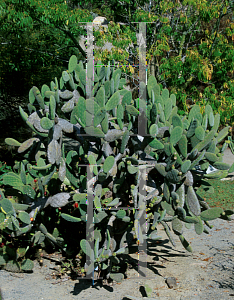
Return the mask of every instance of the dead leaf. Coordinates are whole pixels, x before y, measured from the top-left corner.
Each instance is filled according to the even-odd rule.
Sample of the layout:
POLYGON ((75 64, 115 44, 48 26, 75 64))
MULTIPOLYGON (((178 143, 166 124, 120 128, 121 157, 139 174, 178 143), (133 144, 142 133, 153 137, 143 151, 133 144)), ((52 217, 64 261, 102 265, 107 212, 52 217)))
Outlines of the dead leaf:
POLYGON ((208 257, 208 258, 201 260, 204 261, 208 261, 214 257, 208 257))

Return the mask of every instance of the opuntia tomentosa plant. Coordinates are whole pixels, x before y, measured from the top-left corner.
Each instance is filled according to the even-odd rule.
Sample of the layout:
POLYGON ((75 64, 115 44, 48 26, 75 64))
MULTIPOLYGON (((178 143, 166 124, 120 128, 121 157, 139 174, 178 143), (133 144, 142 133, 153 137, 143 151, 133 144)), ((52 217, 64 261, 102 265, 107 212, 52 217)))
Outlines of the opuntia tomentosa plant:
POLYGON ((173 246, 176 246, 171 232, 178 236, 186 251, 192 251, 191 247, 183 235, 183 226, 190 227, 192 223, 198 235, 208 232, 204 224, 211 227, 208 222, 217 218, 228 220, 233 212, 229 210, 225 211, 221 208, 211 208, 196 192, 198 187, 202 186, 212 192, 212 186, 203 178, 221 178, 234 171, 234 164, 230 166, 223 162, 223 152, 229 143, 225 143, 220 151, 217 145, 228 135, 229 126, 218 132, 220 116, 214 114, 211 106, 207 105, 202 115, 198 105, 194 105, 188 115, 182 116, 177 115, 176 96, 165 89, 161 90, 154 76, 149 77, 147 85, 140 83, 140 98, 133 100, 131 92, 125 87, 126 81, 121 76, 121 70, 114 67, 114 63, 103 66, 100 61, 93 67, 93 61, 89 61, 85 70, 81 61, 77 64, 77 58, 73 55, 69 61, 68 70, 63 72, 59 82, 56 77, 49 87, 43 84, 41 91, 35 86, 29 92, 29 115, 20 107, 21 116, 34 133, 34 137, 22 143, 10 138, 5 139, 7 144, 19 147, 18 152, 23 154, 24 158, 18 165, 18 173, 8 172, 3 178, 4 184, 12 187, 25 195, 24 203, 12 203, 5 198, 1 202, 0 220, 7 219, 10 225, 4 229, 14 237, 32 230, 32 220, 37 227, 31 240, 38 245, 46 238, 56 245, 66 250, 62 238, 49 233, 43 223, 36 225, 37 216, 49 206, 56 208, 67 206, 76 203, 76 215, 61 213, 60 216, 68 222, 87 222, 87 197, 93 197, 94 213, 94 241, 91 235, 80 241, 80 247, 89 258, 85 266, 86 273, 90 274, 96 267, 106 271, 108 277, 118 281, 123 279, 123 273, 112 273, 112 265, 119 263, 122 254, 128 253, 129 246, 137 239, 140 244, 146 239, 159 239, 157 228, 161 223, 173 246), (144 137, 138 136, 138 117, 145 117, 147 133, 144 137), (63 135, 78 141, 77 147, 67 153, 63 135), (52 192, 51 196, 45 195, 45 190, 55 178, 61 192, 52 192), (91 180, 87 181, 86 168, 88 164, 93 175, 91 180), (209 165, 219 170, 206 175, 209 165), (23 222, 23 226, 19 226, 18 218, 23 222), (93 250, 89 241, 94 242, 93 250), (93 77, 95 85, 91 86, 93 77), (202 170, 197 170, 198 164, 202 170), (143 100, 143 94, 147 99, 143 100))

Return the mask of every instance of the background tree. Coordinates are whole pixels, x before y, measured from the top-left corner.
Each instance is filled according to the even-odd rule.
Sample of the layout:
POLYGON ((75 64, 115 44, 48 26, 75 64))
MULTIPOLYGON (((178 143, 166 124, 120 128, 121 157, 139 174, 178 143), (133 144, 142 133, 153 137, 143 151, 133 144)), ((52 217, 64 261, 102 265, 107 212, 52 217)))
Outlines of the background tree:
MULTIPOLYGON (((143 3, 131 1, 121 1, 123 8, 120 14, 118 9, 115 10, 115 22, 123 22, 126 24, 122 25, 115 36, 113 31, 112 34, 114 43, 118 37, 120 33, 128 33, 134 43, 136 39, 133 33, 138 31, 137 26, 132 25, 131 20, 135 22, 155 22, 153 23, 147 23, 147 56, 149 73, 155 75, 159 83, 176 93, 179 99, 181 111, 187 110, 193 104, 198 102, 202 105, 209 101, 215 111, 220 113, 222 123, 234 121, 234 104, 233 53, 234 27, 233 10, 234 4, 233 0, 225 1, 183 1, 179 2, 169 1, 151 1, 143 3), (129 18, 129 12, 126 8, 128 3, 131 11, 131 18, 129 18), (135 9, 134 3, 138 7, 135 9)), ((106 1, 100 8, 92 9, 104 12, 108 2, 108 7, 112 7, 113 1, 106 1)), ((104 52, 101 58, 105 60, 104 52)), ((137 51, 134 57, 138 57, 137 51)), ((118 2, 114 1, 116 7, 118 2)), ((111 37, 107 40, 111 42, 111 37)), ((109 15, 105 15, 108 19, 109 15)))
MULTIPOLYGON (((80 36, 86 34, 86 30, 77 22, 91 22, 93 18, 91 12, 104 16, 110 21, 108 29, 94 32, 96 46, 102 46, 107 41, 111 42, 114 46, 111 51, 94 50, 95 60, 100 59, 105 63, 114 58, 123 65, 127 63, 129 54, 126 48, 132 42, 134 46, 131 50, 137 59, 138 55, 136 32, 138 32, 138 25, 131 22, 154 22, 153 24, 147 23, 147 56, 149 73, 154 74, 161 85, 177 92, 181 109, 186 110, 189 104, 199 101, 211 101, 214 109, 220 110, 222 121, 231 121, 231 115, 225 115, 225 109, 233 95, 233 69, 232 65, 234 28, 233 19, 233 0, 219 1, 202 0, 197 1, 187 0, 182 2, 169 0, 161 1, 120 1, 114 0, 98 1, 44 1, 14 0, 1 3, 1 51, 6 59, 1 62, 1 90, 6 89, 10 81, 9 76, 16 78, 22 78, 31 85, 35 84, 40 86, 41 81, 39 77, 48 75, 48 81, 55 77, 58 69, 63 67, 72 53, 85 61, 86 54, 79 44, 80 36), (24 77, 17 73, 13 76, 13 72, 24 72, 24 77)), ((122 70, 128 74, 134 74, 134 68, 124 66, 122 70)), ((47 82, 47 78, 43 78, 43 82, 47 82)), ((28 86, 24 89, 28 91, 28 86)), ((137 78, 137 69, 135 73, 137 78)))

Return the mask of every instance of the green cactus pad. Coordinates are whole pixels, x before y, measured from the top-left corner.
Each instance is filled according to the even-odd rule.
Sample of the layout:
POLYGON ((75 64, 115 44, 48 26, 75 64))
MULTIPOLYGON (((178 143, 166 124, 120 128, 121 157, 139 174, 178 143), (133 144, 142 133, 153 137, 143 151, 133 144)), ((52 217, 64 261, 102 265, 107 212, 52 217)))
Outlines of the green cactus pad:
POLYGON ((205 131, 202 126, 198 126, 195 130, 195 135, 197 138, 198 139, 201 141, 204 139, 205 135, 205 131))
POLYGON ((27 212, 23 211, 24 212, 19 212, 18 217, 22 222, 29 225, 31 223, 29 214, 27 212))
POLYGON ((213 207, 215 208, 211 208, 202 212, 201 213, 200 218, 201 216, 201 219, 205 221, 209 221, 214 220, 220 217, 223 212, 223 209, 219 207, 213 207))
POLYGON ((195 116, 194 118, 198 120, 199 127, 202 123, 203 119, 203 118, 201 113, 199 111, 195 116))
POLYGON ((190 186, 188 187, 187 196, 187 201, 189 208, 191 211, 195 216, 199 216, 201 214, 201 210, 199 202, 195 192, 192 186, 190 186))
POLYGON ((208 117, 211 112, 213 113, 213 109, 212 108, 209 104, 207 105, 206 105, 205 109, 205 113, 208 117))
POLYGON ((59 176, 59 179, 63 182, 65 180, 66 172, 66 165, 65 160, 62 156, 61 159, 59 167, 59 174, 58 172, 59 176))
POLYGON ((57 194, 56 194, 51 197, 48 198, 48 203, 49 201, 50 206, 58 208, 56 207, 61 207, 66 206, 69 201, 70 195, 69 193, 62 192, 57 194))
POLYGON ((191 165, 191 161, 190 160, 186 160, 186 162, 185 160, 181 166, 181 171, 184 173, 186 173, 189 169, 191 165))
POLYGON ((93 115, 95 115, 97 113, 100 108, 96 101, 95 102, 95 98, 93 97, 91 98, 86 100, 86 110, 93 115))
POLYGON ((24 112, 24 111, 21 107, 20 105, 19 108, 20 114, 22 118, 26 123, 28 119, 28 114, 24 112))
POLYGON ((179 236, 181 243, 185 249, 189 252, 192 252, 192 248, 188 241, 182 236, 184 235, 179 235, 179 236))
POLYGON ((65 82, 69 81, 70 78, 68 72, 64 71, 62 73, 62 78, 64 82, 65 82))
POLYGON ((113 73, 112 79, 113 77, 114 81, 119 74, 121 77, 121 69, 116 69, 113 73))
POLYGON ((156 123, 157 115, 157 108, 156 103, 153 103, 152 107, 150 111, 150 120, 152 124, 156 123))
POLYGON ((175 234, 178 235, 182 235, 183 233, 183 223, 177 218, 176 218, 172 220, 172 228, 175 234))
POLYGON ((35 97, 40 107, 40 108, 45 109, 44 101, 40 93, 40 91, 35 85, 32 89, 35 97))
POLYGON ((167 235, 169 239, 169 240, 174 247, 176 247, 176 245, 173 239, 171 234, 170 229, 166 222, 162 221, 161 220, 161 224, 162 224, 167 235))
POLYGON ((189 169, 190 170, 194 168, 195 166, 199 164, 199 162, 203 159, 206 152, 204 149, 203 151, 192 163, 189 169))
POLYGON ((15 215, 15 211, 13 206, 10 200, 6 198, 5 198, 1 200, 0 203, 0 207, 2 212, 9 215, 15 215))
POLYGON ((215 138, 211 143, 208 149, 207 148, 207 152, 215 154, 217 141, 215 138))
POLYGON ((195 131, 198 125, 198 123, 197 119, 194 119, 190 124, 190 125, 187 132, 187 136, 188 138, 192 137, 195 133, 195 131))
POLYGON ((95 115, 93 121, 93 123, 94 127, 98 126, 102 121, 105 117, 106 113, 106 110, 104 109, 99 109, 95 115))
POLYGON ((223 170, 217 170, 219 171, 215 171, 213 172, 208 174, 204 174, 205 179, 206 178, 215 179, 221 179, 222 177, 225 178, 227 176, 228 172, 229 171, 223 170))
POLYGON ((152 96, 152 91, 157 84, 156 78, 154 76, 150 76, 147 83, 147 88, 148 94, 151 100, 152 96))
POLYGON ((114 85, 114 91, 117 91, 119 87, 120 79, 120 74, 117 74, 116 78, 115 76, 114 85))
POLYGON ((43 117, 40 122, 41 127, 46 130, 48 130, 54 126, 54 122, 48 118, 47 117, 43 117))
POLYGON ((198 105, 194 105, 190 111, 188 117, 188 121, 192 121, 193 117, 194 119, 195 117, 199 112, 200 114, 200 106, 198 105))
POLYGON ((123 135, 122 138, 120 152, 121 153, 123 154, 126 148, 129 138, 129 132, 130 131, 126 130, 123 135))
POLYGON ((219 159, 214 153, 207 152, 206 151, 205 156, 210 162, 217 162, 219 159))
POLYGON ((108 123, 108 118, 107 113, 104 118, 101 122, 101 127, 104 134, 107 134, 108 130, 108 126, 109 122, 108 123))
POLYGON ((171 114, 172 110, 172 103, 170 99, 170 98, 166 100, 167 101, 163 103, 165 103, 165 111, 164 109, 165 116, 165 120, 168 120, 171 114))
POLYGON ((167 173, 166 178, 169 182, 174 183, 178 183, 180 180, 181 179, 179 175, 179 171, 177 169, 173 169, 167 173))
POLYGON ((199 139, 194 135, 195 136, 192 136, 190 140, 191 142, 192 147, 194 148, 201 140, 199 139))
POLYGON ((81 222, 81 219, 64 213, 61 213, 61 217, 67 221, 72 222, 81 222))
POLYGON ((185 188, 183 183, 182 185, 180 185, 178 189, 177 188, 176 192, 179 196, 179 202, 177 204, 177 208, 179 207, 183 208, 185 201, 185 188))
POLYGON ((107 207, 116 206, 119 202, 119 198, 115 198, 114 200, 107 204, 106 205, 107 207))
POLYGON ((28 106, 29 113, 31 114, 31 113, 36 111, 36 107, 29 103, 28 106))
MULTIPOLYGON (((171 94, 170 98, 172 101, 172 106, 175 107, 176 105, 176 98, 175 94, 171 94)), ((178 126, 178 125, 177 124, 177 126, 178 126)))
POLYGON ((164 149, 164 145, 158 140, 155 138, 149 143, 149 146, 155 149, 159 150, 164 149))
POLYGON ((4 267, 4 269, 10 272, 14 272, 17 273, 21 271, 21 269, 20 265, 17 261, 13 260, 9 260, 4 267))
POLYGON ((12 146, 16 146, 17 147, 21 146, 21 143, 16 140, 12 138, 6 138, 5 141, 6 144, 12 146))
POLYGON ((69 73, 72 73, 75 69, 77 65, 77 57, 74 55, 72 55, 69 60, 68 69, 69 73))
POLYGON ((12 186, 16 187, 18 186, 22 186, 23 184, 21 179, 20 176, 15 176, 16 174, 9 172, 10 173, 6 173, 3 177, 3 184, 12 186))
POLYGON ((105 136, 103 132, 100 128, 96 128, 92 126, 88 127, 86 127, 84 128, 87 134, 89 134, 91 136, 97 137, 104 138, 105 136))
POLYGON ((181 139, 183 131, 182 127, 178 126, 174 128, 171 133, 170 139, 170 143, 173 145, 174 145, 181 139))
POLYGON ((61 149, 57 141, 55 140, 53 140, 49 143, 47 153, 49 162, 50 164, 54 164, 56 162, 57 166, 60 162, 61 156, 61 149))
POLYGON ((121 273, 110 273, 110 279, 112 279, 112 280, 117 282, 118 283, 122 282, 124 278, 124 275, 121 273))
POLYGON ((114 87, 114 79, 112 78, 110 82, 111 83, 110 87, 111 95, 113 95, 115 90, 114 87))
POLYGON ((107 157, 104 163, 103 167, 103 171, 106 173, 108 173, 114 165, 115 161, 114 157, 112 156, 108 156, 110 157, 107 157))
POLYGON ((94 156, 90 154, 88 157, 89 164, 92 166, 90 166, 91 168, 91 172, 92 172, 96 175, 98 175, 97 164, 96 160, 94 156))
POLYGON ((120 101, 120 95, 118 91, 114 93, 111 97, 106 104, 105 108, 107 109, 105 110, 109 110, 108 111, 113 109, 118 106, 118 105, 120 101))
MULTIPOLYGON (((71 124, 77 124, 77 119, 75 118, 79 118, 79 115, 78 117, 80 108, 78 105, 76 105, 73 110, 71 114, 70 121, 71 124)), ((84 119, 83 117, 82 119, 84 119)))
POLYGON ((85 114, 86 126, 88 127, 92 125, 93 121, 92 122, 93 118, 92 114, 87 111, 85 111, 84 116, 85 114))
MULTIPOLYGON (((62 92, 60 90, 59 95, 63 100, 70 100, 74 96, 72 92, 68 90, 66 90, 62 92)), ((48 95, 50 99, 51 94, 50 97, 49 95, 48 95)))
POLYGON ((234 163, 233 163, 230 168, 228 172, 229 173, 230 173, 234 172, 234 163))
POLYGON ((228 126, 224 128, 218 133, 217 140, 218 144, 220 142, 228 135, 230 126, 228 126))
MULTIPOLYGON (((207 129, 208 121, 208 116, 205 114, 203 117, 202 126, 205 131, 207 129)), ((213 127, 212 129, 214 129, 213 127)))
POLYGON ((129 114, 134 116, 138 116, 139 114, 138 110, 133 106, 131 105, 126 105, 126 110, 128 114, 129 112, 129 114))
POLYGON ((30 104, 34 104, 35 98, 33 91, 33 88, 31 88, 29 92, 29 100, 30 104))
POLYGON ((165 177, 167 174, 166 169, 165 171, 165 166, 164 166, 161 164, 155 164, 155 167, 158 172, 163 176, 165 177))
POLYGON ((132 165, 127 165, 127 169, 130 174, 133 174, 137 173, 139 169, 137 169, 139 168, 132 165))
POLYGON ((124 104, 130 105, 130 104, 132 100, 132 95, 131 91, 126 91, 124 95, 123 94, 122 102, 121 100, 122 105, 126 105, 124 104))
POLYGON ((191 152, 193 152, 196 148, 198 152, 202 150, 210 143, 214 136, 215 134, 215 132, 216 131, 212 130, 205 136, 204 140, 199 143, 193 148, 191 152))
POLYGON ((126 211, 121 209, 122 210, 118 210, 116 216, 117 218, 122 219, 126 216, 126 211))
POLYGON ((102 108, 103 107, 105 107, 105 90, 103 86, 98 90, 96 97, 95 97, 99 106, 102 108))
POLYGON ((187 136, 183 135, 182 136, 178 143, 178 146, 181 153, 186 159, 187 156, 187 146, 188 142, 186 137, 187 136))
POLYGON ((208 116, 209 122, 209 123, 211 127, 214 126, 214 117, 213 112, 210 112, 208 116))
POLYGON ((24 271, 30 271, 34 268, 34 264, 32 260, 28 259, 25 259, 21 264, 21 269, 24 271))
POLYGON ((149 131, 151 136, 151 137, 155 138, 157 136, 158 132, 158 125, 157 124, 153 124, 153 126, 152 124, 149 131))
POLYGON ((72 98, 71 100, 70 100, 63 105, 61 109, 63 111, 61 112, 68 113, 72 111, 74 107, 74 102, 72 98))
MULTIPOLYGON (((189 128, 190 124, 190 123, 185 117, 185 120, 184 118, 182 122, 183 124, 183 129, 187 130, 189 128)), ((195 131, 194 130, 194 132, 195 132, 195 131)))
POLYGON ((201 235, 202 234, 204 230, 204 226, 202 221, 200 217, 197 217, 198 222, 194 224, 195 232, 199 235, 201 235))
POLYGON ((23 162, 21 162, 20 165, 20 176, 23 183, 24 184, 26 184, 26 178, 25 167, 23 162))
POLYGON ((56 106, 56 101, 54 96, 50 96, 50 101, 49 106, 50 116, 51 120, 54 120, 55 116, 56 106))
POLYGON ((216 162, 212 165, 217 169, 222 170, 229 170, 230 169, 230 165, 226 163, 220 162, 216 162))
POLYGON ((166 120, 165 121, 165 116, 163 108, 164 107, 160 104, 162 103, 158 103, 158 108, 160 117, 160 121, 164 123, 166 120))
POLYGON ((84 239, 83 238, 80 242, 80 244, 81 248, 86 255, 92 260, 90 261, 94 261, 94 252, 90 245, 88 241, 84 239))
POLYGON ((27 210, 30 206, 26 204, 14 203, 13 202, 13 206, 16 211, 23 211, 27 210))
POLYGON ((173 208, 172 209, 172 205, 165 201, 163 201, 160 203, 163 210, 166 210, 166 213, 170 215, 170 216, 174 216, 175 214, 175 212, 173 208))
POLYGON ((172 124, 174 128, 179 126, 179 127, 183 128, 183 124, 181 118, 176 114, 177 115, 173 115, 172 118, 172 124))
POLYGON ((165 89, 162 90, 161 95, 162 98, 165 105, 166 105, 167 100, 168 102, 169 96, 169 90, 165 88, 165 89))
POLYGON ((73 195, 73 201, 79 202, 83 200, 85 200, 85 202, 87 197, 86 193, 78 193, 80 194, 77 193, 73 195))
POLYGON ((216 133, 219 127, 220 121, 220 115, 218 114, 216 114, 214 118, 214 126, 213 124, 212 131, 213 129, 216 133))

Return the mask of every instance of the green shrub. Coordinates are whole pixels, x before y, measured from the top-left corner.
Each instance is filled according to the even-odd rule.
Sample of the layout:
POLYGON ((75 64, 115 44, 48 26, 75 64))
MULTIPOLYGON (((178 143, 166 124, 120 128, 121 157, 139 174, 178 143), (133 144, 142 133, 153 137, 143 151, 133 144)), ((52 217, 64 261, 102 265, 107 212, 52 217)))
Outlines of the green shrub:
MULTIPOLYGON (((100 61, 95 65, 93 75, 93 61, 88 62, 86 71, 81 62, 77 63, 77 58, 73 55, 69 61, 68 70, 63 72, 60 79, 42 86, 41 90, 34 86, 29 93, 29 115, 20 107, 20 115, 34 132, 34 137, 22 143, 10 138, 6 138, 6 144, 18 147, 18 152, 22 154, 22 160, 15 165, 16 172, 9 172, 3 176, 4 189, 2 193, 0 220, 3 240, 19 241, 22 236, 36 247, 48 242, 61 249, 66 255, 86 254, 88 259, 83 266, 88 275, 97 267, 105 272, 107 277, 119 281, 123 279, 123 274, 115 271, 128 252, 131 244, 137 241, 142 244, 145 239, 160 239, 157 229, 159 223, 163 226, 171 243, 175 245, 173 233, 178 236, 186 251, 192 251, 191 247, 183 235, 183 226, 190 227, 192 223, 198 235, 207 231, 203 224, 220 217, 229 221, 232 210, 224 211, 220 208, 209 208, 208 204, 196 194, 197 187, 204 186, 209 190, 209 185, 203 178, 221 178, 233 171, 234 166, 223 163, 223 152, 229 144, 225 142, 220 152, 218 145, 229 133, 229 125, 217 133, 220 120, 219 114, 214 115, 212 107, 208 104, 202 114, 199 105, 194 105, 188 114, 183 116, 179 115, 175 96, 166 89, 161 90, 154 76, 149 77, 147 85, 140 83, 140 98, 132 100, 132 94, 125 87, 125 79, 121 77, 121 70, 109 65, 105 67, 100 61), (67 136, 78 143, 69 152, 62 136, 67 136), (138 136, 138 121, 142 122, 140 128, 146 124, 146 135, 142 137, 138 136), (210 163, 219 170, 211 174, 205 174, 210 163), (18 201, 8 200, 4 194, 18 195, 18 201), (85 228, 92 224, 91 230, 86 233, 85 228), (203 172, 195 170, 199 164, 203 172), (142 95, 147 95, 147 101, 143 100, 142 95), (92 89, 92 79, 94 75, 94 85, 92 89)), ((7 265, 9 259, 4 249, 1 256, 3 266, 7 265)), ((13 257, 12 262, 17 263, 17 258, 13 257)))

